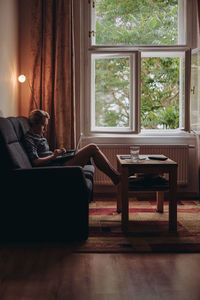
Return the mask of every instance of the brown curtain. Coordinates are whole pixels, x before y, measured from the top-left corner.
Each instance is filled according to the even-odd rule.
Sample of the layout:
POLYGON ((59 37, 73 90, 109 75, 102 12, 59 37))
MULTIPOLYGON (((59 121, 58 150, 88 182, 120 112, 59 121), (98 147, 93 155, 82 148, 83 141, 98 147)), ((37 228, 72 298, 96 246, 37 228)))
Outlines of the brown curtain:
POLYGON ((198 13, 198 17, 199 29, 199 33, 200 31, 200 0, 197 0, 197 5, 198 13))
POLYGON ((74 51, 73 47, 74 41, 73 36, 73 0, 35 0, 31 2, 31 43, 32 69, 30 75, 30 83, 33 91, 30 106, 30 110, 35 108, 33 97, 35 98, 38 108, 45 110, 50 114, 49 126, 47 136, 51 148, 54 148, 63 146, 69 148, 74 147, 75 135, 75 117, 74 90, 74 65, 73 61, 74 57, 74 51))

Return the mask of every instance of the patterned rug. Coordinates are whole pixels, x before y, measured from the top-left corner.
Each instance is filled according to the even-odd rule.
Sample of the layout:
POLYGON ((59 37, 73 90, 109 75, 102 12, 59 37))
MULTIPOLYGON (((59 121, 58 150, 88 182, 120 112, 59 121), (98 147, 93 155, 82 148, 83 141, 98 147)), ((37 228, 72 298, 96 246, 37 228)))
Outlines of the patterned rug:
POLYGON ((88 240, 76 246, 73 252, 100 253, 120 253, 143 252, 173 252, 182 253, 180 252, 191 253, 200 252, 200 201, 181 201, 178 205, 178 228, 177 233, 172 233, 168 232, 168 203, 164 202, 164 213, 160 213, 156 212, 156 202, 152 201, 138 201, 135 199, 131 199, 129 206, 129 218, 132 222, 131 229, 131 233, 124 234, 121 229, 121 215, 116 212, 116 201, 97 201, 90 204, 90 208, 89 223, 90 223, 89 236, 88 240))

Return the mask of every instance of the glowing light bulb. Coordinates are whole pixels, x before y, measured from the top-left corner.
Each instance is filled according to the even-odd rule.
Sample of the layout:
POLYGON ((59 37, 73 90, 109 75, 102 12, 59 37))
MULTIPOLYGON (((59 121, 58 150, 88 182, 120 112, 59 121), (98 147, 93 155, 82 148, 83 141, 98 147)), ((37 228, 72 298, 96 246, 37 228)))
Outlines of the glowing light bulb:
POLYGON ((25 75, 21 75, 18 77, 18 81, 22 83, 26 81, 26 76, 25 75))

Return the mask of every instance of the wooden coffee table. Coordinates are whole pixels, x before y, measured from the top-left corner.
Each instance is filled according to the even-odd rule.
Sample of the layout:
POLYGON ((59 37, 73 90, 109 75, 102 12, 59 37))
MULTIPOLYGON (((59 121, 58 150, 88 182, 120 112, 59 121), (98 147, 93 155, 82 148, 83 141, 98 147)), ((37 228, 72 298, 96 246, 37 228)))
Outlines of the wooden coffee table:
MULTIPOLYGON (((177 170, 178 164, 172 160, 168 158, 165 160, 155 160, 147 158, 152 155, 151 154, 147 155, 142 155, 146 159, 133 162, 129 159, 123 159, 124 155, 117 155, 117 164, 118 170, 121 174, 121 180, 118 185, 117 198, 117 211, 122 213, 122 231, 129 231, 129 223, 130 225, 128 207, 129 209, 129 201, 128 197, 129 189, 129 175, 134 173, 153 174, 159 174, 168 173, 169 177, 168 186, 164 187, 161 185, 154 186, 147 188, 141 186, 141 190, 137 188, 137 191, 156 191, 157 195, 158 211, 162 209, 162 205, 158 202, 164 199, 159 199, 163 193, 163 190, 169 190, 169 231, 173 232, 177 231, 177 201, 176 197, 177 185, 177 170)), ((160 157, 164 157, 162 154, 160 157)))

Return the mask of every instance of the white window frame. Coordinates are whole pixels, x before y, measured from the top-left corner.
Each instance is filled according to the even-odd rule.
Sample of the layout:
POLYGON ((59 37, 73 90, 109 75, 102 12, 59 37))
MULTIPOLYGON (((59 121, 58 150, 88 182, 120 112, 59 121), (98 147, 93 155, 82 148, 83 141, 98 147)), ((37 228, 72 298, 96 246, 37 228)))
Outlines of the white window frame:
MULTIPOLYGON (((182 47, 172 47, 171 49, 163 48, 165 47, 160 47, 160 49, 151 48, 147 48, 141 51, 141 57, 179 57, 180 59, 184 59, 185 63, 185 68, 184 77, 183 79, 183 74, 180 69, 179 77, 179 81, 182 82, 184 81, 184 90, 181 85, 180 83, 180 92, 179 97, 184 100, 180 101, 179 106, 179 110, 180 114, 179 119, 179 128, 175 129, 166 129, 163 131, 171 131, 171 132, 179 130, 190 131, 190 127, 189 120, 190 117, 189 112, 190 85, 190 69, 191 51, 189 48, 180 46, 182 47), (184 113, 184 123, 182 123, 182 116, 183 106, 185 106, 184 113)), ((152 129, 154 130, 143 129, 143 131, 158 131, 156 132, 162 131, 159 129, 152 129)))
MULTIPOLYGON (((140 53, 146 51, 180 51, 186 51, 186 69, 185 73, 189 78, 190 70, 190 51, 185 42, 183 45, 171 46, 157 46, 153 47, 143 46, 144 47, 138 46, 137 47, 123 46, 116 47, 110 46, 104 46, 92 45, 93 34, 91 33, 92 31, 91 24, 94 25, 94 19, 91 20, 91 15, 90 10, 93 9, 93 0, 83 0, 84 2, 82 8, 85 7, 84 14, 84 27, 85 31, 83 44, 84 44, 85 65, 84 66, 84 103, 82 106, 82 111, 84 111, 83 129, 86 135, 91 136, 95 134, 109 132, 114 134, 117 133, 123 134, 126 133, 140 133, 140 101, 137 100, 140 98, 140 66, 139 59, 137 59, 136 66, 138 71, 138 75, 136 79, 136 89, 135 87, 136 99, 137 99, 135 111, 136 113, 135 117, 136 123, 127 130, 112 128, 112 130, 103 128, 98 129, 91 125, 91 118, 92 108, 90 99, 91 99, 91 56, 97 54, 102 53, 120 53, 118 54, 133 53, 131 52, 137 53, 137 57, 140 58, 140 53), (90 9, 88 9, 88 2, 90 5, 90 9), (90 37, 88 36, 90 31, 90 37)), ((190 81, 189 79, 185 81, 185 125, 182 129, 185 131, 190 131, 189 120, 189 94, 190 86, 189 88, 190 81)), ((179 3, 181 3, 181 7, 182 13, 185 17, 188 3, 188 0, 179 0, 179 3)), ((185 28, 189 25, 185 22, 183 32, 183 37, 182 41, 188 41, 185 28)), ((160 129, 158 130, 152 130, 153 134, 163 134, 160 129)), ((163 130, 164 134, 167 132, 177 132, 177 130, 167 130, 163 130)), ((143 129, 143 134, 145 131, 143 129)))
POLYGON ((90 60, 91 62, 91 79, 90 84, 91 88, 90 89, 91 93, 90 98, 95 100, 95 82, 94 65, 94 61, 96 57, 103 58, 108 58, 110 57, 115 58, 129 57, 130 65, 130 100, 129 98, 130 106, 129 123, 129 127, 99 127, 95 126, 95 101, 91 101, 90 117, 91 123, 91 129, 90 127, 91 132, 116 132, 120 133, 124 132, 131 133, 138 133, 139 129, 138 127, 139 121, 139 93, 138 95, 139 87, 136 82, 139 82, 140 72, 139 65, 140 55, 140 51, 124 52, 105 51, 97 54, 96 52, 90 54, 91 56, 90 60))
MULTIPOLYGON (((178 0, 178 45, 172 45, 175 46, 192 46, 192 44, 196 43, 197 36, 194 33, 195 22, 194 21, 196 17, 197 11, 196 4, 196 0, 178 0)), ((86 15, 88 22, 88 30, 87 34, 88 46, 89 48, 94 47, 107 47, 104 45, 96 45, 94 41, 95 41, 96 26, 95 25, 95 17, 96 13, 95 6, 95 1, 97 0, 81 0, 86 4, 85 8, 87 12, 86 11, 86 15)), ((138 47, 141 45, 134 45, 138 47)), ((113 47, 113 45, 111 46, 106 46, 109 47, 113 47)), ((151 45, 147 45, 148 48, 151 45)), ((120 46, 114 46, 117 47, 122 47, 120 46)))
MULTIPOLYGON (((197 61, 197 65, 195 66, 194 64, 191 68, 191 89, 190 91, 192 95, 190 105, 190 109, 191 127, 191 131, 196 134, 200 135, 200 108, 199 95, 200 91, 199 88, 200 78, 199 73, 197 70, 199 70, 200 60, 200 48, 196 48, 192 50, 192 56, 195 54, 197 61), (196 110, 194 111, 193 109, 192 107, 194 99, 193 97, 195 97, 195 105, 196 110), (193 116, 194 113, 195 112, 195 118, 196 123, 194 123, 193 116), (196 76, 194 77, 192 75, 193 72, 195 72, 196 76), (196 71, 194 71, 194 69, 195 67, 196 69, 196 71), (192 69, 193 66, 193 71, 192 69), (196 119, 197 117, 197 121, 196 119)), ((191 56, 191 64, 193 64, 192 59, 192 58, 191 56)))

